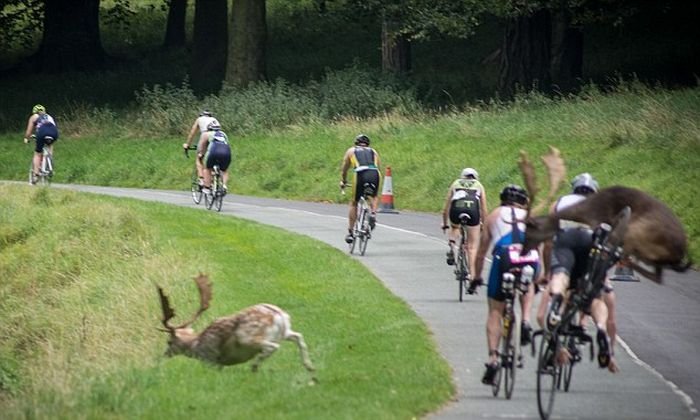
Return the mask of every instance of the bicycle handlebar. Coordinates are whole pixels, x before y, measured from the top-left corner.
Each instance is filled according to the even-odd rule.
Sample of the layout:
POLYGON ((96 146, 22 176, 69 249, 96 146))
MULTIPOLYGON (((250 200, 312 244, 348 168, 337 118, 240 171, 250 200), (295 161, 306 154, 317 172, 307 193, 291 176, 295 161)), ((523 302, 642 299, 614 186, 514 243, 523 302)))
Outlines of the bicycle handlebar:
POLYGON ((198 148, 195 146, 190 146, 187 148, 182 148, 184 149, 184 153, 187 158, 189 158, 189 150, 195 150, 198 148))

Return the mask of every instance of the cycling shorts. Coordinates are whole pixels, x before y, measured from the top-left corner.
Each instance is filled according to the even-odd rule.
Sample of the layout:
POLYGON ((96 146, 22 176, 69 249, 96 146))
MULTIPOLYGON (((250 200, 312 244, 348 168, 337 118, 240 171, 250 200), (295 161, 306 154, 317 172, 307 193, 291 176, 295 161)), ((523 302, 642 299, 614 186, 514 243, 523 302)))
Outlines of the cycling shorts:
POLYGON ((56 126, 52 124, 43 124, 37 131, 35 135, 36 139, 35 152, 42 154, 44 146, 50 145, 57 140, 59 135, 58 130, 56 126), (48 137, 54 138, 52 140, 46 139, 48 137))
POLYGON ((231 152, 230 147, 227 143, 215 141, 212 141, 209 146, 204 160, 206 168, 210 169, 217 165, 219 166, 220 170, 225 171, 228 169, 231 161, 231 152))
POLYGON ((569 284, 569 289, 575 288, 578 279, 582 278, 586 273, 589 255, 593 241, 593 231, 587 228, 570 228, 559 231, 554 239, 551 261, 553 274, 564 273, 568 275, 570 279, 569 284))
POLYGON ((480 204, 478 199, 467 199, 465 200, 453 200, 450 205, 449 214, 449 219, 452 225, 460 225, 459 215, 466 213, 470 217, 467 222, 467 226, 478 226, 480 223, 480 204))
POLYGON ((353 192, 353 196, 354 202, 358 202, 364 191, 364 184, 367 183, 372 184, 374 187, 368 196, 376 197, 380 179, 379 175, 379 171, 375 169, 367 169, 362 171, 354 173, 353 186, 352 184, 353 192))

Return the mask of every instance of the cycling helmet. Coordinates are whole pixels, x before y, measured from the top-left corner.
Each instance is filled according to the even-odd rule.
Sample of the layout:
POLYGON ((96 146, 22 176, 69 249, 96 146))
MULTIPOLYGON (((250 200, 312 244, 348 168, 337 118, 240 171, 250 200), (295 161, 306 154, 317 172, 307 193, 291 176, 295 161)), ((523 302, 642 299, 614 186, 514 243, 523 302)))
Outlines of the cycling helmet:
POLYGON ((207 110, 202 110, 199 115, 200 117, 205 116, 211 117, 213 116, 211 111, 207 110))
POLYGON ((35 114, 39 112, 45 112, 45 108, 44 106, 40 104, 36 104, 32 109, 32 114, 35 114))
POLYGON ((599 189, 598 183, 592 175, 588 173, 582 173, 573 178, 571 183, 572 189, 573 194, 581 194, 583 195, 591 193, 597 193, 599 189))
POLYGON ((519 186, 514 184, 510 184, 503 189, 500 194, 500 199, 502 205, 514 204, 527 205, 528 201, 528 195, 525 189, 519 186))
POLYGON ((473 168, 464 168, 461 173, 461 178, 466 178, 471 177, 478 180, 479 178, 478 172, 473 168))
POLYGON ((221 130, 221 126, 219 122, 216 120, 214 120, 207 125, 207 131, 216 131, 221 130))
POLYGON ((358 134, 355 139, 355 145, 364 144, 368 145, 370 144, 370 140, 368 136, 364 134, 358 134))

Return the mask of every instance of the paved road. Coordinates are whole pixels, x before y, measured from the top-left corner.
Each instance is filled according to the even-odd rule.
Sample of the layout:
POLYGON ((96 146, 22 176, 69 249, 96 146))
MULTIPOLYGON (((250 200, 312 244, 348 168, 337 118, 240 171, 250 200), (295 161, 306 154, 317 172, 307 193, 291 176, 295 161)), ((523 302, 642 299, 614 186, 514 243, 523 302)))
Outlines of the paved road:
MULTIPOLYGON (((627 351, 618 348, 617 356, 622 372, 615 376, 598 369, 593 362, 577 365, 571 393, 558 393, 554 413, 555 418, 656 419, 700 419, 692 401, 700 400, 700 364, 696 355, 700 346, 700 279, 697 271, 683 275, 668 272, 665 286, 659 286, 649 282, 617 284, 619 334, 627 351)), ((425 321, 434 334, 439 350, 452 367, 457 390, 454 400, 430 417, 439 419, 516 418, 538 418, 535 391, 534 359, 528 358, 524 369, 520 370, 513 400, 495 399, 480 381, 486 356, 485 331, 486 304, 483 294, 467 298, 463 303, 457 302, 457 284, 453 281, 450 268, 444 264, 445 241, 439 228, 440 221, 437 215, 404 212, 396 215, 380 214, 376 231, 365 257, 355 257, 369 268, 394 293, 406 301, 425 321)), ((344 242, 346 206, 244 197, 231 195, 226 198, 222 214, 253 220, 303 234, 345 250, 344 242)), ((56 185, 77 190, 165 202, 183 206, 195 207, 186 192, 56 185)))

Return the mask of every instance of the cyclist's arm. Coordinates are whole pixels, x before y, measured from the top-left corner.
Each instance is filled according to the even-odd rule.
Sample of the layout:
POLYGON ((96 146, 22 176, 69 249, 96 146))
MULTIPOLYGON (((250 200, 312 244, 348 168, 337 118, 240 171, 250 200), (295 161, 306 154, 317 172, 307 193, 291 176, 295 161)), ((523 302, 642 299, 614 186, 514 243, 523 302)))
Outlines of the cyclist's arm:
POLYGON ((189 147, 190 146, 195 135, 197 130, 198 130, 198 124, 196 119, 188 135, 186 142, 187 147, 189 147))
POLYGON ((485 190, 482 185, 481 189, 480 212, 482 216, 482 220, 488 214, 488 210, 486 194, 485 190))
POLYGON ((352 148, 347 150, 343 158, 343 161, 341 165, 341 181, 344 185, 346 182, 347 172, 348 172, 350 165, 350 154, 352 150, 352 148))
POLYGON ((451 185, 448 191, 442 214, 443 226, 448 226, 448 216, 449 208, 451 203, 451 199, 453 194, 453 188, 451 185))
POLYGON ((491 227, 495 222, 499 216, 498 212, 495 211, 487 216, 485 223, 485 228, 481 234, 480 241, 477 253, 475 265, 473 274, 475 278, 481 278, 484 265, 484 260, 491 241, 491 227))
POLYGON ((24 139, 27 140, 31 135, 33 131, 34 125, 36 121, 38 118, 38 114, 32 114, 32 115, 28 120, 27 126, 25 132, 24 139))

